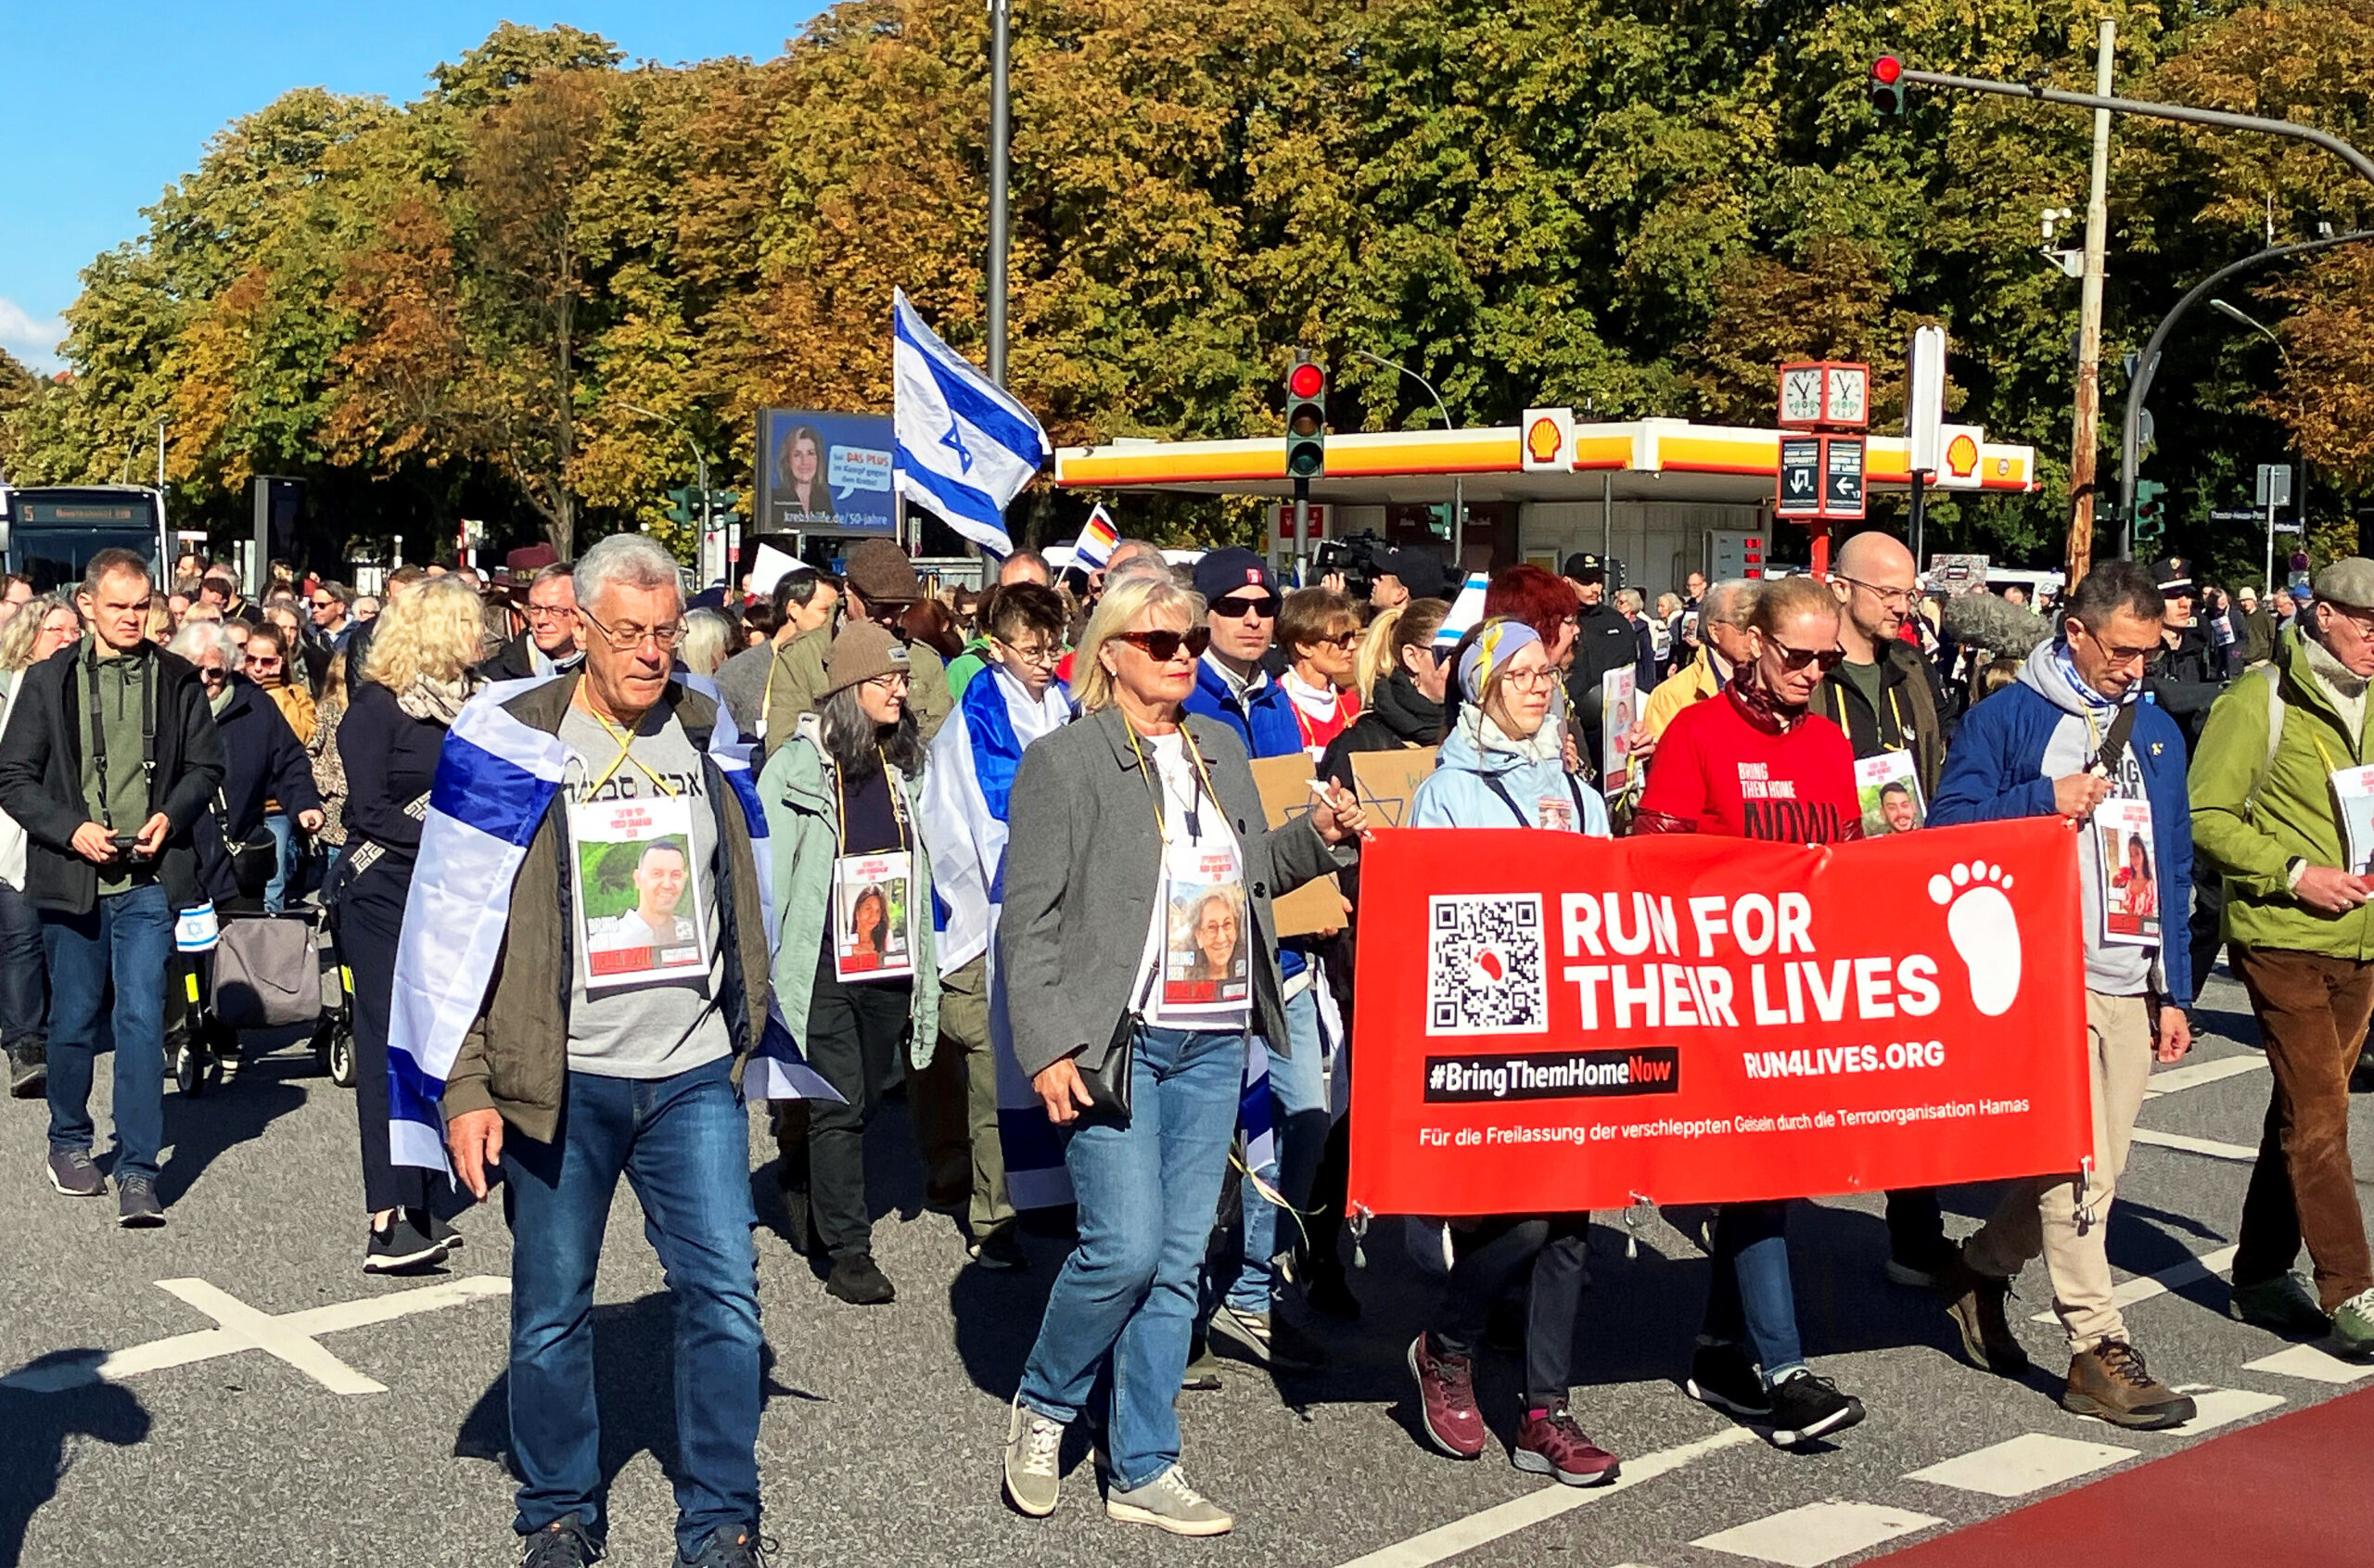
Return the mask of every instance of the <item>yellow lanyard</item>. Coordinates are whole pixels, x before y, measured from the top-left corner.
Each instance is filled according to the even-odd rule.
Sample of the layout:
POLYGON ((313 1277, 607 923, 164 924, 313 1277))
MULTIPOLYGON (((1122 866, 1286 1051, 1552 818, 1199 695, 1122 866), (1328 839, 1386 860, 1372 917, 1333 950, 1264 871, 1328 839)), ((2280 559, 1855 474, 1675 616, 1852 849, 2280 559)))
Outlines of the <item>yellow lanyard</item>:
POLYGON ((606 769, 586 786, 584 794, 590 797, 619 771, 621 764, 631 760, 664 794, 673 798, 679 792, 676 787, 640 759, 631 756, 631 746, 635 736, 632 732, 622 729, 607 718, 581 704, 583 710, 595 720, 608 735, 621 743, 618 755, 606 769))
MULTIPOLYGON (((887 758, 877 745, 877 757, 883 771, 886 787, 888 791, 899 853, 908 850, 905 818, 900 803, 900 793, 890 783, 887 758)), ((846 857, 846 804, 840 770, 836 767, 833 770, 836 812, 836 857, 846 857)))
MULTIPOLYGON (((1141 745, 1138 733, 1125 714, 1124 723, 1132 744, 1132 748, 1147 784, 1157 823, 1158 835, 1168 843, 1168 829, 1161 800, 1162 789, 1141 745)), ((1182 722, 1178 729, 1203 791, 1217 807, 1219 803, 1198 748, 1182 722)), ((1200 840, 1201 835, 1194 822, 1195 815, 1191 803, 1189 831, 1190 841, 1200 840)))

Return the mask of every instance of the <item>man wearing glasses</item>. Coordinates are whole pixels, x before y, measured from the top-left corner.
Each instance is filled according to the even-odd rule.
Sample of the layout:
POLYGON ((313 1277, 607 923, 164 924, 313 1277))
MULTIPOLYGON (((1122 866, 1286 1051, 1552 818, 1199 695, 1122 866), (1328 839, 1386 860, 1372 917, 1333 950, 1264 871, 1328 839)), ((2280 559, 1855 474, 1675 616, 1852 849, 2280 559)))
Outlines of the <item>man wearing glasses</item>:
POLYGON ((2355 775, 2366 759, 2368 693, 2374 671, 2374 561, 2356 556, 2329 564, 2313 580, 2314 602, 2277 641, 2271 664, 2237 681, 2202 726, 2190 773, 2192 828, 2206 865, 2223 875, 2233 964, 2249 991, 2273 1076, 2273 1094, 2237 1238, 2230 1311, 2294 1338, 2318 1335, 2327 1318, 2340 1348, 2355 1355, 2374 1354, 2374 1276, 2349 1147, 2349 1083, 2374 1001, 2374 877, 2368 877, 2369 800, 2355 775), (2314 1266, 2314 1298, 2291 1271, 2303 1243, 2314 1266))
POLYGON ((490 681, 540 678, 578 669, 584 656, 579 641, 579 615, 570 566, 550 560, 537 569, 528 588, 524 611, 529 625, 525 634, 510 641, 481 667, 480 673, 490 681))
MULTIPOLYGON (((905 551, 891 539, 871 538, 860 541, 847 555, 842 581, 846 620, 870 620, 889 631, 907 651, 910 672, 909 703, 926 745, 935 736, 952 707, 946 664, 935 650, 908 637, 904 618, 924 597, 923 587, 905 551)), ((821 708, 827 692, 825 667, 831 637, 798 637, 785 649, 782 679, 774 693, 769 734, 777 744, 799 715, 821 708)))
POLYGON ((307 639, 315 646, 333 653, 344 647, 353 625, 349 617, 351 592, 341 584, 325 581, 313 590, 306 602, 312 625, 307 639))
MULTIPOLYGON (((1821 680, 1814 708, 1846 732, 1857 761, 1898 753, 1908 759, 1918 797, 1912 814, 1934 796, 1946 749, 1933 670, 1920 649, 1901 639, 1919 593, 1917 567, 1909 550, 1891 534, 1872 529, 1847 540, 1834 557, 1829 583, 1840 605, 1838 645, 1844 657, 1821 680)), ((1889 1279, 1919 1289, 1934 1286, 1950 1254, 1934 1190, 1910 1190, 1888 1194, 1889 1279)))

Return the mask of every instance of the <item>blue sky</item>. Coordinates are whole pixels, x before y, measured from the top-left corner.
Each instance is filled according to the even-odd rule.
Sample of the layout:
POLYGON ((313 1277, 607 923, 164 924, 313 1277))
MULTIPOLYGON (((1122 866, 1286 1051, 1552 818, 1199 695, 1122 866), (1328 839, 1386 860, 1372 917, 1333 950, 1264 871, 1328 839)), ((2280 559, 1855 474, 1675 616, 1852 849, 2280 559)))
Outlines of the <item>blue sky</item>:
POLYGON ((505 19, 540 26, 562 22, 602 33, 634 57, 670 62, 734 55, 771 58, 822 5, 816 0, 761 5, 744 0, 578 0, 532 8, 467 0, 413 0, 367 5, 347 0, 160 4, 150 0, 6 0, 0 12, 0 346, 40 370, 55 369, 60 314, 78 294, 78 274, 93 256, 141 232, 140 210, 193 167, 215 130, 294 87, 313 85, 406 101, 423 94, 432 67, 457 58, 505 19))

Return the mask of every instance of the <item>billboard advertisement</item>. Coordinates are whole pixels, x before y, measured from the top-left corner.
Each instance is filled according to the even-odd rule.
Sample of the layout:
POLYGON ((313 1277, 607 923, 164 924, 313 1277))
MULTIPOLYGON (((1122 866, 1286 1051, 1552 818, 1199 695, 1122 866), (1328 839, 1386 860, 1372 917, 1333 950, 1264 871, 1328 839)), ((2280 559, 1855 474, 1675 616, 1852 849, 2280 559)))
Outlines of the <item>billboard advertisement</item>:
POLYGON ((758 509, 753 532, 896 536, 892 457, 892 420, 888 415, 769 409, 759 414, 757 454, 758 509))

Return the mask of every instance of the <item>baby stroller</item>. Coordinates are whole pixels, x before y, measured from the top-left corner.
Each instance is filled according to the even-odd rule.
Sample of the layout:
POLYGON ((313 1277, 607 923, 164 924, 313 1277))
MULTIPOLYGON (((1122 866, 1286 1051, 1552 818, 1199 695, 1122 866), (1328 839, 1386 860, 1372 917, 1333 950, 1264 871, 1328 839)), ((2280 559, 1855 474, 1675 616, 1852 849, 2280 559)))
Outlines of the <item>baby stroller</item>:
POLYGON ((325 911, 300 909, 274 915, 262 912, 262 893, 272 873, 270 840, 225 846, 219 860, 208 856, 201 830, 201 860, 213 860, 211 886, 236 895, 183 913, 176 924, 178 958, 175 967, 187 1025, 170 1039, 170 1064, 180 1091, 195 1096, 222 1080, 224 1064, 239 1057, 241 1031, 311 1026, 311 1049, 334 1084, 352 1088, 354 1068, 348 987, 325 911))

